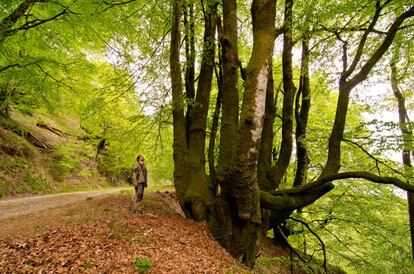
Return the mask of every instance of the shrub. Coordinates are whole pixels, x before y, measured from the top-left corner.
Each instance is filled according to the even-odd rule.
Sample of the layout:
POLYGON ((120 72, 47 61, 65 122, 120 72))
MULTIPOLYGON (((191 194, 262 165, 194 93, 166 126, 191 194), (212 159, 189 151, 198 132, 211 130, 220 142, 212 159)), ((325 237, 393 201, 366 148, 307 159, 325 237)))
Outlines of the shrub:
POLYGON ((135 268, 141 273, 145 273, 149 272, 150 269, 152 265, 152 263, 150 259, 141 259, 140 257, 136 257, 134 263, 135 268))

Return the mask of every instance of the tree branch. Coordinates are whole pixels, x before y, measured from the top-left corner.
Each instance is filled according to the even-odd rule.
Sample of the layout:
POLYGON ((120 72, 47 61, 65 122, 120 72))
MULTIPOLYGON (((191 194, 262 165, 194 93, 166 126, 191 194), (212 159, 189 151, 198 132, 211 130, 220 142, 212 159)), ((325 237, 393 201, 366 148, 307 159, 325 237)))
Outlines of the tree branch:
POLYGON ((0 68, 0 73, 8 69, 13 68, 24 68, 31 65, 38 65, 43 62, 46 62, 43 60, 39 60, 35 61, 26 63, 17 63, 11 64, 1 67, 0 68))
POLYGON ((10 64, 3 67, 0 67, 0 72, 4 71, 10 68, 17 67, 21 68, 22 66, 22 64, 21 64, 15 63, 17 64, 10 64))
POLYGON ((323 260, 323 266, 325 273, 327 273, 327 269, 326 266, 327 262, 326 257, 326 252, 324 243, 320 237, 310 228, 309 224, 301 220, 291 217, 288 218, 296 222, 298 222, 305 226, 318 240, 321 244, 324 259, 323 260))
MULTIPOLYGON (((102 11, 104 12, 116 6, 118 6, 131 3, 137 1, 135 0, 119 1, 111 1, 113 2, 106 1, 104 0, 103 3, 109 6, 107 7, 102 11)), ((145 3, 144 7, 146 5, 145 3)))
POLYGON ((358 73, 354 77, 348 81, 350 88, 354 87, 365 79, 368 75, 371 70, 388 49, 392 43, 397 32, 400 27, 406 19, 414 16, 414 6, 412 6, 399 16, 393 23, 387 32, 386 36, 380 45, 374 53, 362 67, 358 73))
POLYGON ((350 67, 345 70, 341 76, 345 79, 353 73, 359 62, 363 53, 368 36, 373 29, 379 19, 382 8, 379 0, 376 3, 376 8, 374 16, 368 27, 362 36, 362 37, 359 44, 354 58, 350 67))
POLYGON ((323 177, 313 182, 297 188, 288 189, 284 190, 280 190, 272 192, 272 195, 297 194, 305 194, 310 192, 314 189, 336 180, 345 179, 352 179, 350 178, 359 179, 364 179, 375 183, 382 184, 391 184, 400 188, 407 191, 414 191, 414 184, 407 182, 405 182, 397 178, 385 176, 379 176, 375 174, 369 172, 361 171, 356 171, 352 172, 346 172, 338 173, 323 177))
POLYGON ((379 163, 383 165, 392 171, 400 175, 405 176, 407 175, 394 168, 390 166, 383 161, 379 159, 371 154, 361 145, 351 140, 347 139, 343 139, 344 142, 347 142, 356 146, 359 148, 366 154, 371 158, 377 163, 379 163))
MULTIPOLYGON (((260 191, 260 203, 261 207, 270 209, 278 211, 290 211, 302 208, 313 203, 334 188, 333 184, 325 183, 305 191, 299 192, 289 191, 283 192, 279 191, 270 193, 271 192, 260 191)), ((291 190, 300 189, 298 188, 288 189, 291 190)))
MULTIPOLYGON (((52 21, 58 18, 64 14, 67 13, 67 9, 64 9, 59 13, 49 18, 45 19, 37 19, 29 21, 26 22, 26 23, 19 27, 13 29, 7 30, 3 32, 3 39, 16 33, 19 31, 23 30, 27 30, 38 26, 45 23, 52 21)), ((1 42, 1 38, 0 40, 1 42)))

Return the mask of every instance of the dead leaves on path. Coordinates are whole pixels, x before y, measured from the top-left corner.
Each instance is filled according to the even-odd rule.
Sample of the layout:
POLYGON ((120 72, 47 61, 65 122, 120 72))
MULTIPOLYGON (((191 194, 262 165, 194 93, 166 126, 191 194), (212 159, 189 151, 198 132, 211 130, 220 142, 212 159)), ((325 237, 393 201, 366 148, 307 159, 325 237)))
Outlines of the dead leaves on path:
POLYGON ((19 272, 90 273, 100 272, 111 273, 138 273, 133 263, 136 257, 150 259, 152 264, 150 273, 224 273, 228 271, 236 273, 246 271, 209 236, 206 223, 198 223, 184 218, 170 206, 172 197, 154 193, 146 196, 144 200, 144 213, 137 215, 131 213, 128 208, 130 200, 129 196, 116 196, 86 201, 81 204, 68 209, 67 213, 56 222, 30 235, 19 234, 0 240, 0 272, 19 272))

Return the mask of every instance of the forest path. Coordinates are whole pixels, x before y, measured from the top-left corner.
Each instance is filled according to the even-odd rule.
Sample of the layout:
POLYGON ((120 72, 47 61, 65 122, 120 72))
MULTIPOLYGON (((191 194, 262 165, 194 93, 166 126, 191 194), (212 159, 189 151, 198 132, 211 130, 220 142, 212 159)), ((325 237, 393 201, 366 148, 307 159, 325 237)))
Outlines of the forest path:
POLYGON ((53 208, 69 204, 73 204, 77 202, 95 197, 118 193, 125 191, 133 187, 117 187, 115 188, 108 188, 90 191, 85 191, 69 192, 56 194, 35 196, 19 198, 12 198, 0 199, 0 220, 21 215, 25 215, 35 213, 46 209, 53 208))

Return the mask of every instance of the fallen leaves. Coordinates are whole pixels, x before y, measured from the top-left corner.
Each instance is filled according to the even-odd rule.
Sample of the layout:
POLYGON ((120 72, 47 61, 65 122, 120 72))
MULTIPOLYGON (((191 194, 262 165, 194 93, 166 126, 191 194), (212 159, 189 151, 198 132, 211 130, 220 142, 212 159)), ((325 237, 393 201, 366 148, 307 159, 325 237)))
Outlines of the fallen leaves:
POLYGON ((134 263, 137 257, 147 259, 152 263, 150 273, 224 273, 228 271, 232 273, 246 272, 210 235, 206 224, 192 221, 184 218, 178 210, 173 197, 170 193, 150 193, 144 199, 144 214, 134 214, 129 211, 130 197, 120 195, 86 201, 69 209, 71 213, 62 212, 55 218, 55 222, 30 234, 19 233, 0 240, 0 272, 26 272, 83 273, 94 272, 117 273, 137 273, 134 263))

